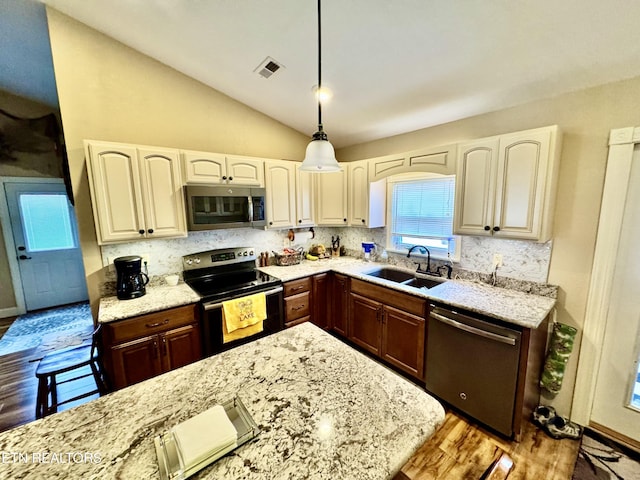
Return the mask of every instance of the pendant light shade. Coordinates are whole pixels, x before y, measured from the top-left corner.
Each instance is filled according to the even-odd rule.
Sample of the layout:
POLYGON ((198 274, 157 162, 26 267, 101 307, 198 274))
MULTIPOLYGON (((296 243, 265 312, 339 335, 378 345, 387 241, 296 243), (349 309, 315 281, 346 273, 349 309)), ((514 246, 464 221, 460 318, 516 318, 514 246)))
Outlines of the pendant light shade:
MULTIPOLYGON (((332 144, 328 141, 326 133, 323 130, 322 120, 321 99, 318 94, 318 131, 314 133, 311 141, 307 147, 304 161, 300 167, 300 170, 318 173, 327 173, 340 171, 342 170, 335 157, 335 152, 332 144)), ((318 84, 317 88, 320 92, 322 87, 321 80, 321 0, 318 0, 318 84)))

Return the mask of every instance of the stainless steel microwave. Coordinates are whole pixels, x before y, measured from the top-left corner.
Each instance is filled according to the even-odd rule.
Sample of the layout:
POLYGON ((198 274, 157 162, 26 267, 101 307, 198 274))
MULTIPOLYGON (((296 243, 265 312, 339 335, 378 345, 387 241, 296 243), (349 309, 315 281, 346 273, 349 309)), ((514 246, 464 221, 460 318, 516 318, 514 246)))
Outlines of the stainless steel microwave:
POLYGON ((185 187, 188 230, 193 231, 228 228, 253 227, 257 228, 266 226, 265 211, 265 188, 239 187, 229 185, 221 186, 211 186, 191 185, 185 187))

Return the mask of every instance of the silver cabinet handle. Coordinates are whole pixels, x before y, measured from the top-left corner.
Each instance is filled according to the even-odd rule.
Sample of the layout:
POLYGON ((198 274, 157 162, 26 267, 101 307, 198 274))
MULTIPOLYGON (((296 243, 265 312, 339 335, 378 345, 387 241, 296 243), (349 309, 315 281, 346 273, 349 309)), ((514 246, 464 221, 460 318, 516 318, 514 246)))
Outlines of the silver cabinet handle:
POLYGON ((457 321, 431 311, 430 316, 434 319, 458 329, 489 339, 514 346, 517 341, 513 338, 504 336, 483 330, 457 321))

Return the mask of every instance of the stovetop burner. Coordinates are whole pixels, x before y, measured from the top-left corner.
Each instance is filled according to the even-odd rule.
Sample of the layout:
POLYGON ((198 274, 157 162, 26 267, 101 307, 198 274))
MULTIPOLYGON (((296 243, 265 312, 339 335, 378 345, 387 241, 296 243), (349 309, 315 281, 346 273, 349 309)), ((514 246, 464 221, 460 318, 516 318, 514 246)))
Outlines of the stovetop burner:
POLYGON ((202 301, 209 302, 241 296, 256 292, 267 290, 281 284, 280 280, 256 269, 255 249, 246 247, 211 250, 189 255, 183 257, 183 274, 185 282, 202 297, 202 301))

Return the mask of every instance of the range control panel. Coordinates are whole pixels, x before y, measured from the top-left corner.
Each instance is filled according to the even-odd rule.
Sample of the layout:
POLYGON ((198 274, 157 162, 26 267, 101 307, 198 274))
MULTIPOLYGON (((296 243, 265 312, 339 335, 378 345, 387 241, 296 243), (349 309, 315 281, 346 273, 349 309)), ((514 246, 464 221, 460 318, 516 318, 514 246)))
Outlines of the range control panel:
POLYGON ((237 263, 256 260, 255 249, 251 247, 240 247, 234 248, 211 250, 183 256, 183 269, 188 270, 226 265, 237 263))

